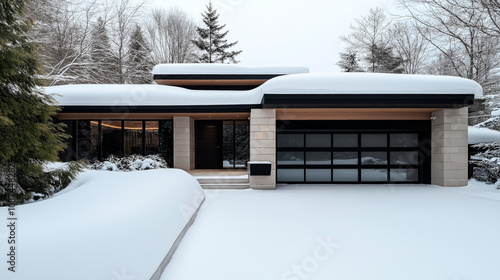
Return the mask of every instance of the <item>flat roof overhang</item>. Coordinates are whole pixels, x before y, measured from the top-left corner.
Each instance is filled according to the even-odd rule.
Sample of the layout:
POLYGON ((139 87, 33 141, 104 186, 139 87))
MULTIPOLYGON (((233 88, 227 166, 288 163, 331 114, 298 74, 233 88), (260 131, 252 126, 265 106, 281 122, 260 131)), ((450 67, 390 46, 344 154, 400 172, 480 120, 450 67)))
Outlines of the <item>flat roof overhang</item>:
POLYGON ((266 75, 258 74, 243 74, 245 75, 237 74, 199 74, 195 75, 189 74, 155 74, 153 78, 156 83, 162 85, 176 86, 188 89, 197 90, 247 90, 255 88, 261 85, 270 79, 283 75, 283 74, 266 75))
POLYGON ((56 117, 61 120, 109 119, 138 120, 147 120, 170 119, 176 116, 190 116, 196 119, 216 119, 220 120, 227 119, 249 119, 251 108, 261 108, 261 105, 219 105, 215 106, 64 106, 56 117))
POLYGON ((256 108, 262 108, 260 104, 258 105, 213 105, 201 106, 197 105, 193 106, 188 105, 184 106, 183 105, 177 106, 101 106, 62 106, 62 109, 61 113, 144 113, 215 113, 227 113, 250 112, 251 109, 256 108))
POLYGON ((262 105, 263 108, 455 108, 466 107, 474 104, 474 94, 278 94, 266 93, 263 98, 262 105))

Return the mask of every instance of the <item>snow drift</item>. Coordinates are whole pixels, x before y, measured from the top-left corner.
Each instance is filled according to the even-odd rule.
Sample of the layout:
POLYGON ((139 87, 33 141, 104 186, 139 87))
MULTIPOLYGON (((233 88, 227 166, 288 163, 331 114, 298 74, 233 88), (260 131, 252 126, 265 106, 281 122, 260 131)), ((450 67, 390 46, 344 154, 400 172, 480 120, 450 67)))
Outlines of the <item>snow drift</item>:
MULTIPOLYGON (((15 273, 8 271, 6 261, 2 262, 0 269, 0 279, 81 280, 140 279, 151 279, 154 273, 159 277, 158 269, 164 259, 199 207, 204 198, 204 193, 196 180, 186 172, 175 169, 162 169, 137 172, 116 172, 88 171, 83 173, 65 190, 54 197, 40 202, 16 207, 18 229, 16 238, 18 260, 15 273)), ((7 222, 7 208, 3 206, 0 210, 0 219, 7 222)), ((7 242, 1 237, 0 252, 7 252, 7 242)), ((6 227, 2 225, 0 236, 5 236, 6 227)))

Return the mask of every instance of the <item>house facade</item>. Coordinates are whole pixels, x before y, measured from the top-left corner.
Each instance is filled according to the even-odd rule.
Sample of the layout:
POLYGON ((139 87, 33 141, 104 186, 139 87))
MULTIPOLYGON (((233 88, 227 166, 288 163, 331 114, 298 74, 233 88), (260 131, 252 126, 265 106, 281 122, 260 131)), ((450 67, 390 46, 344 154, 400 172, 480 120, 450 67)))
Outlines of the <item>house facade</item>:
POLYGON ((47 87, 44 92, 53 95, 63 110, 57 115, 58 121, 66 123, 68 131, 72 136, 67 151, 61 155, 61 160, 90 159, 103 159, 110 155, 161 154, 170 166, 184 170, 229 169, 247 168, 249 162, 256 165, 271 165, 269 175, 250 174, 250 187, 258 189, 274 189, 278 183, 347 183, 351 184, 392 183, 433 184, 443 186, 467 186, 467 133, 468 107, 483 95, 480 85, 473 81, 456 77, 366 73, 346 73, 312 74, 305 67, 184 64, 164 64, 153 68, 155 85, 70 85, 47 87))

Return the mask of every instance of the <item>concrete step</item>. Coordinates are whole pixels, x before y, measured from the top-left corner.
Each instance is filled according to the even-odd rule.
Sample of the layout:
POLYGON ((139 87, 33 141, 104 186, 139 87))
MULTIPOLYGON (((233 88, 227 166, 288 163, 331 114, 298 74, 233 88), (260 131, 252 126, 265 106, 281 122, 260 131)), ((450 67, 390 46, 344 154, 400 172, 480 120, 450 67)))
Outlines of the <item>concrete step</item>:
POLYGON ((248 177, 244 178, 238 177, 201 177, 197 178, 195 177, 199 182, 201 184, 246 184, 250 183, 248 177))
POLYGON ((246 189, 250 188, 250 187, 249 183, 227 183, 225 184, 200 184, 203 189, 246 189))

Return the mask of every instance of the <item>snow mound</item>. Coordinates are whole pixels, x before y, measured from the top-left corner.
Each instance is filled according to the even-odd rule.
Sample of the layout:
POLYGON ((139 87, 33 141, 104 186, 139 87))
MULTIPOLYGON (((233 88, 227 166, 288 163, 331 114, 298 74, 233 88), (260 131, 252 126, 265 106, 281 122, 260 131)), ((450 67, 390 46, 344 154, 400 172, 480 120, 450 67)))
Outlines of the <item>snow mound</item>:
POLYGON ((309 73, 309 67, 289 65, 263 65, 219 64, 203 64, 187 63, 185 64, 162 64, 156 65, 153 69, 153 74, 192 74, 196 75, 211 74, 231 74, 236 75, 241 74, 245 75, 252 74, 260 74, 279 75, 286 74, 309 73))
POLYGON ((493 130, 488 128, 482 128, 468 126, 468 144, 490 143, 496 142, 500 142, 500 131, 493 130))
MULTIPOLYGON (((150 279, 204 199, 204 193, 196 180, 186 172, 176 169, 162 169, 137 172, 114 172, 88 171, 79 175, 67 192, 40 202, 16 207, 17 225, 17 253, 18 261, 15 273, 8 271, 6 261, 2 262, 0 269, 0 279, 32 279, 71 280, 150 279)), ((7 208, 0 207, 0 219, 7 222, 7 208)), ((7 242, 1 241, 0 252, 7 252, 7 242)), ((4 225, 0 231, 4 235, 6 227, 4 225)))
POLYGON ((494 111, 490 114, 493 116, 500 116, 500 109, 494 111))
POLYGON ((464 78, 448 76, 426 75, 387 74, 383 73, 324 73, 318 74, 314 73, 312 74, 295 74, 277 77, 270 80, 263 84, 261 88, 264 94, 302 94, 306 93, 315 94, 474 94, 475 98, 480 98, 483 94, 482 88, 477 82, 464 78))

